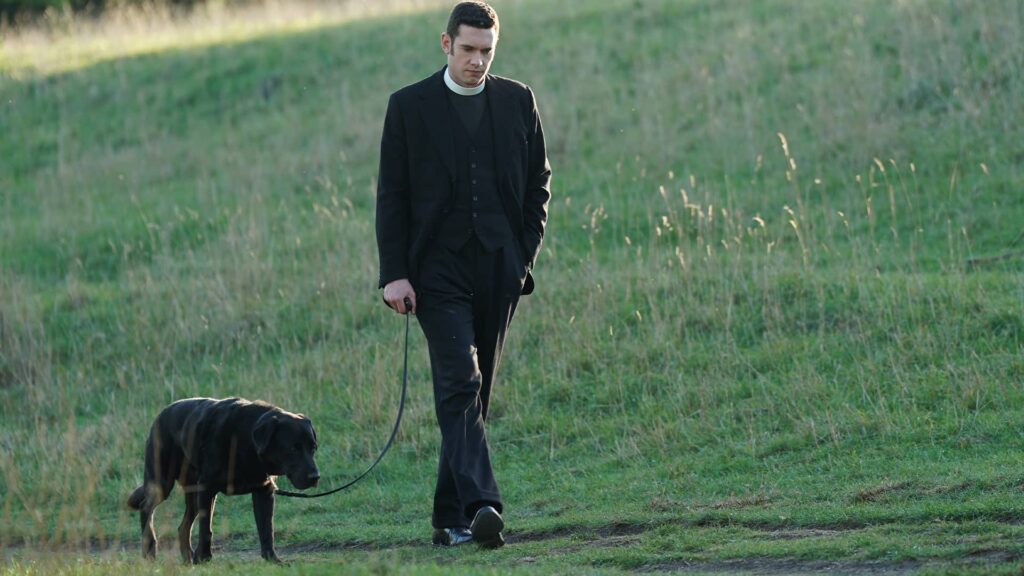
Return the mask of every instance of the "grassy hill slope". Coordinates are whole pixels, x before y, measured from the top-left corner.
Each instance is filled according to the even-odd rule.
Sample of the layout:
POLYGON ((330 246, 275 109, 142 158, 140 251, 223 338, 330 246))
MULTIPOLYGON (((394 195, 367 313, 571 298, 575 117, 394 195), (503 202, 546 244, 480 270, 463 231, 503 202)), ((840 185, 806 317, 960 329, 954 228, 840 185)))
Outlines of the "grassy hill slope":
MULTIPOLYGON (((432 550, 426 543, 437 443, 425 346, 415 333, 410 403, 397 446, 376 474, 351 491, 326 501, 278 501, 278 546, 306 572, 464 569, 611 573, 637 569, 735 571, 1014 571, 1021 554, 1024 363, 1024 51, 1024 11, 1016 1, 884 2, 599 0, 558 3, 497 1, 503 31, 493 72, 527 81, 537 92, 555 175, 548 233, 537 269, 538 292, 521 303, 502 365, 489 433, 508 510, 510 546, 495 553, 432 550)), ((440 68, 444 7, 291 23, 271 6, 245 14, 253 28, 201 27, 154 13, 169 41, 115 20, 97 32, 57 31, 44 43, 31 31, 8 31, 0 43, 0 538, 15 574, 54 562, 73 572, 136 572, 137 520, 121 503, 140 480, 144 436, 155 413, 173 399, 195 395, 261 398, 312 416, 321 438, 320 467, 339 482, 358 473, 384 441, 397 402, 402 322, 378 302, 373 221, 377 150, 387 94, 440 68)), ((222 556, 211 569, 251 572, 256 542, 247 498, 221 498, 213 530, 222 556)), ((169 563, 181 503, 177 494, 157 514, 163 554, 169 563)))

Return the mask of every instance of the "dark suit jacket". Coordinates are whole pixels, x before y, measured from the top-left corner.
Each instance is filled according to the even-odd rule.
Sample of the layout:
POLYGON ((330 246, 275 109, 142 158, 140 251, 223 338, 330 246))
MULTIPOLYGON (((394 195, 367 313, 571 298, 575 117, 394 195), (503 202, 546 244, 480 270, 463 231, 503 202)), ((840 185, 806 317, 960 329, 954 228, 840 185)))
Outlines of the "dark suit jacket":
MULTIPOLYGON (((440 221, 453 201, 457 174, 452 122, 442 70, 427 78, 395 92, 389 99, 382 137, 377 195, 376 227, 380 266, 379 286, 407 277, 416 288, 417 267, 422 253, 432 242, 440 221)), ((492 121, 499 194, 528 271, 522 294, 529 294, 533 290, 532 268, 539 251, 545 228, 551 171, 546 154, 544 136, 533 93, 528 86, 516 81, 488 74, 485 89, 492 121)))

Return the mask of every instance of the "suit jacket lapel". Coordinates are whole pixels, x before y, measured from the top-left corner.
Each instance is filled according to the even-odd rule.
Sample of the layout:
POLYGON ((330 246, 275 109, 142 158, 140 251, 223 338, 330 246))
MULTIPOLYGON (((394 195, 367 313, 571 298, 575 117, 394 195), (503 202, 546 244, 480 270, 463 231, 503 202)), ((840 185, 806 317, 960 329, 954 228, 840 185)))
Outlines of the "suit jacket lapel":
POLYGON ((420 109, 422 119, 447 170, 454 181, 456 174, 454 163, 454 138, 446 92, 447 88, 444 83, 443 76, 444 68, 440 72, 436 73, 424 92, 419 95, 425 100, 424 104, 420 109))
POLYGON ((507 170, 506 163, 500 160, 508 156, 512 136, 511 129, 511 122, 512 102, 502 90, 499 83, 488 78, 487 86, 485 90, 488 100, 488 105, 492 126, 494 151, 498 178, 499 190, 503 190, 503 184, 506 179, 507 170))
POLYGON ((500 82, 489 79, 486 90, 493 135, 493 144, 498 193, 505 206, 507 216, 517 238, 522 238, 522 214, 521 203, 509 177, 509 157, 516 152, 514 148, 516 136, 514 128, 516 119, 518 120, 516 104, 513 97, 500 82))

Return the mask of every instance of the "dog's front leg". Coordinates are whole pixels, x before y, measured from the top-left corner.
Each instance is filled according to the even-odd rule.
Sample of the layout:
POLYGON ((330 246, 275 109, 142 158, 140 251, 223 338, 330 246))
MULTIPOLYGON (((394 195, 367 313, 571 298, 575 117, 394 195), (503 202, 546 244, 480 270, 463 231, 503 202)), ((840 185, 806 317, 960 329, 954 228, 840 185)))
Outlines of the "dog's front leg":
POLYGON ((261 548, 261 556, 266 560, 274 562, 280 562, 274 549, 273 519, 274 509, 274 487, 272 483, 251 493, 255 520, 261 548))
POLYGON ((212 519, 217 495, 215 491, 206 487, 200 487, 197 496, 199 509, 197 517, 199 521, 199 529, 198 542, 193 559, 194 563, 199 563, 212 560, 212 519))

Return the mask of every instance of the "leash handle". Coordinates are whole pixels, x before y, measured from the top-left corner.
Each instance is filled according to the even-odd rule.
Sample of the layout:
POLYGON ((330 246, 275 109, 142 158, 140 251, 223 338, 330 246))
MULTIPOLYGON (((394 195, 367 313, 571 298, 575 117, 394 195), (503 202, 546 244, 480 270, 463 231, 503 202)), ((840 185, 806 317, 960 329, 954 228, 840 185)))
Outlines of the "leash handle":
MULTIPOLYGON (((395 422, 388 441, 374 462, 362 473, 354 479, 344 485, 325 492, 314 494, 303 493, 280 490, 276 490, 275 494, 286 497, 311 499, 330 495, 345 489, 357 483, 374 469, 391 447, 397 435, 403 413, 407 390, 408 352, 410 317, 406 312, 406 321, 404 355, 402 385, 399 407, 395 422)), ((411 310, 411 301, 406 297, 405 302, 407 311, 411 310)))

